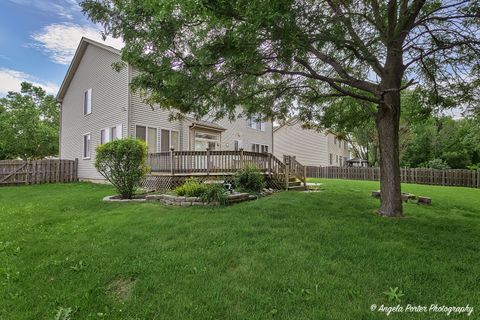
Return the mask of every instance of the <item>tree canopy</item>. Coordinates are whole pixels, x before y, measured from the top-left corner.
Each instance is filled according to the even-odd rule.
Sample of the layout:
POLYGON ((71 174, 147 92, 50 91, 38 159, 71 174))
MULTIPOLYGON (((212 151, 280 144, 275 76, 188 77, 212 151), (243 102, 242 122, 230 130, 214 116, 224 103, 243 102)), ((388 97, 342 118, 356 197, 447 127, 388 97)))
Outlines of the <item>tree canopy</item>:
POLYGON ((402 215, 400 188, 399 147, 398 136, 400 117, 400 92, 410 86, 420 84, 431 89, 430 95, 438 104, 467 103, 477 97, 480 43, 480 6, 478 0, 463 1, 437 0, 365 0, 361 1, 343 0, 179 0, 171 1, 85 0, 80 4, 92 20, 105 26, 105 34, 123 38, 125 44, 121 57, 141 72, 133 80, 132 86, 142 91, 150 102, 181 113, 214 114, 218 117, 234 117, 236 108, 241 105, 247 114, 262 113, 265 117, 283 119, 293 113, 312 121, 320 119, 325 106, 335 99, 347 96, 378 105, 372 116, 375 120, 379 141, 382 192, 380 214, 391 216, 402 215))
POLYGON ((0 159, 21 158, 25 160, 30 159, 40 159, 45 157, 58 155, 59 133, 59 109, 54 96, 48 94, 40 87, 35 86, 30 83, 25 82, 21 83, 21 92, 9 92, 6 97, 0 99, 0 135, 2 138, 0 141, 0 159))

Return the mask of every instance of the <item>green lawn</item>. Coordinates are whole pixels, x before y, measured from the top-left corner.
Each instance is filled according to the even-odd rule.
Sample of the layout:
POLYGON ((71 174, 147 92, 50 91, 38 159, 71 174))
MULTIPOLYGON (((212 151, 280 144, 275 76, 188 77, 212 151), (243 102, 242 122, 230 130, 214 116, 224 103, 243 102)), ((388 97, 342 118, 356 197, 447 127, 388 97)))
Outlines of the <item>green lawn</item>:
MULTIPOLYGON (((371 319, 386 319, 385 314, 369 311, 372 304, 396 305, 383 292, 398 286, 405 294, 400 304, 463 306, 468 304, 477 308, 470 318, 478 318, 480 313, 480 189, 404 185, 403 191, 433 197, 433 207, 405 204, 406 219, 391 219, 375 216, 378 200, 370 198, 370 191, 379 188, 376 182, 322 180, 324 191, 316 193, 283 192, 259 200, 224 208, 168 207, 153 203, 102 203, 101 198, 114 192, 112 187, 85 183, 7 187, 0 188, 0 319, 53 319, 59 308, 72 308, 71 319, 371 319)), ((389 316, 394 319, 435 319, 458 318, 454 315, 401 313, 389 316)))

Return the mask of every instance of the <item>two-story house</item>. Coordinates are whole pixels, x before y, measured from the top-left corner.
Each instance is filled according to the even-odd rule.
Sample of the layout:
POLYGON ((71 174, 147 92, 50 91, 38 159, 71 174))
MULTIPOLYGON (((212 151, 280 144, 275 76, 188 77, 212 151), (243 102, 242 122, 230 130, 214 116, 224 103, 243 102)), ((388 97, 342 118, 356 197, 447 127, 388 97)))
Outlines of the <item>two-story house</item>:
POLYGON ((215 122, 209 121, 207 117, 199 121, 188 117, 183 120, 169 121, 169 112, 146 104, 138 94, 132 92, 129 85, 136 72, 130 65, 118 72, 112 69, 112 63, 121 61, 120 50, 86 38, 82 38, 57 96, 61 106, 60 153, 60 157, 66 159, 79 159, 78 174, 80 179, 96 180, 103 178, 94 168, 95 148, 100 144, 125 137, 135 137, 146 141, 150 153, 169 151, 172 147, 176 150, 231 150, 242 149, 258 152, 273 152, 273 126, 271 122, 263 122, 239 117, 234 121, 224 119, 215 122))
POLYGON ((297 117, 293 117, 280 126, 274 129, 274 154, 277 158, 282 159, 283 155, 293 155, 302 164, 308 166, 344 166, 350 157, 348 142, 339 138, 332 134, 325 131, 321 132, 311 129, 304 129, 301 122, 297 117))

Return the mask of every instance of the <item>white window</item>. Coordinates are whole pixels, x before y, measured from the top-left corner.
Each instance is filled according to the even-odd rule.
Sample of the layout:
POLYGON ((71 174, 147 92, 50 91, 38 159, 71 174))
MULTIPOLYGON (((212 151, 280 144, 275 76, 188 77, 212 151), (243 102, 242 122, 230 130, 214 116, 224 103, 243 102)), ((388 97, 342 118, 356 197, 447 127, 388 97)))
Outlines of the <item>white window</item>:
POLYGON ((194 150, 197 151, 206 151, 207 149, 211 151, 220 150, 220 140, 221 136, 218 134, 214 134, 202 132, 195 132, 194 141, 194 150))
POLYGON ((334 137, 334 142, 335 146, 337 143, 337 139, 338 138, 334 137))
POLYGON ((261 115, 259 114, 256 115, 251 117, 247 119, 247 127, 258 130, 263 131, 265 131, 265 124, 261 119, 261 115))
POLYGON ((348 144, 345 140, 344 145, 344 149, 347 150, 348 150, 348 144))
POLYGON ((243 143, 243 141, 241 140, 236 140, 232 141, 234 142, 233 146, 235 151, 239 151, 239 150, 244 148, 243 143))
POLYGON ((87 115, 91 113, 92 111, 92 90, 91 88, 85 91, 84 90, 83 108, 84 115, 87 115))
POLYGON ((91 156, 91 135, 90 133, 83 135, 83 159, 89 159, 91 156))
POLYGON ((157 152, 157 143, 158 139, 157 134, 157 128, 144 126, 137 125, 136 127, 135 134, 136 138, 143 141, 147 143, 148 151, 149 153, 153 153, 157 152))
POLYGON ((256 152, 258 153, 262 152, 263 153, 267 153, 268 151, 268 145, 265 145, 253 143, 252 146, 252 152, 256 152))
POLYGON ((121 124, 114 127, 106 128, 105 128, 100 131, 100 143, 103 144, 117 139, 121 139, 122 137, 122 126, 121 124))
POLYGON ((343 159, 340 155, 339 159, 339 163, 341 167, 342 165, 342 161, 343 159))
POLYGON ((174 130, 162 129, 161 132, 161 152, 164 152, 168 151, 172 148, 177 151, 180 149, 180 145, 179 132, 174 130))
POLYGON ((336 163, 340 162, 338 160, 338 155, 336 155, 336 163))
POLYGON ((333 163, 333 156, 330 152, 329 157, 329 164, 332 165, 333 163))

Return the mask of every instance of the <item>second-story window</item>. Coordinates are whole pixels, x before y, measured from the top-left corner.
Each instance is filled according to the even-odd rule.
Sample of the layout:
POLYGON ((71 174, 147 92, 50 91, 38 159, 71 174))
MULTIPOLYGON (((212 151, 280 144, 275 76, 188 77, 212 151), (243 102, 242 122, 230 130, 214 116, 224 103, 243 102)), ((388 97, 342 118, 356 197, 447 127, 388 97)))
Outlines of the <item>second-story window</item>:
POLYGON ((257 114, 258 115, 252 116, 253 117, 247 119, 247 127, 258 130, 263 131, 265 131, 265 124, 261 119, 261 115, 257 114))
POLYGON ((84 91, 83 104, 83 109, 84 115, 87 115, 91 113, 92 111, 92 90, 91 88, 89 89, 84 91))

